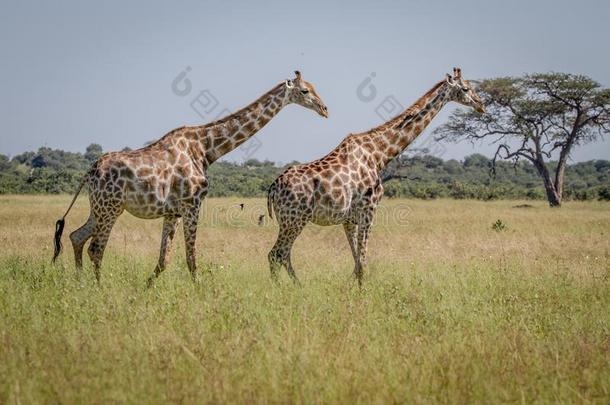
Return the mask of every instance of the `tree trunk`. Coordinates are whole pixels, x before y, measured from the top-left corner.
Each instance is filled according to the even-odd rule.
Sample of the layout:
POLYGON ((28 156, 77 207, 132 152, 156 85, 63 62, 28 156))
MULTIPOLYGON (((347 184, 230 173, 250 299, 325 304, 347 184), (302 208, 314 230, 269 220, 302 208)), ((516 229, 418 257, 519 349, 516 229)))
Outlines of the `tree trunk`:
POLYGON ((545 164, 541 157, 538 160, 534 161, 534 164, 537 169, 543 180, 547 197, 550 207, 561 207, 561 194, 557 191, 545 164))
POLYGON ((575 136, 571 136, 567 143, 561 150, 555 175, 555 181, 554 183, 557 194, 561 197, 563 193, 563 187, 564 183, 565 171, 567 161, 573 142, 572 140, 575 136))
POLYGON ((550 207, 560 207, 561 205, 561 197, 556 191, 552 183, 547 183, 545 180, 545 190, 547 195, 547 199, 549 203, 550 207))

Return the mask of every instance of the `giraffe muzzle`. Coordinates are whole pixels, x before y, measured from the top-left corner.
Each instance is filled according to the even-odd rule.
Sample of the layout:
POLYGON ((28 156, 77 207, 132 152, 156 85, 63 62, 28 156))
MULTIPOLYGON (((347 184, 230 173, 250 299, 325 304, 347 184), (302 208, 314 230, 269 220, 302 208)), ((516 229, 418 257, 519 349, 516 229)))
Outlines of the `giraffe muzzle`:
POLYGON ((328 110, 326 106, 321 106, 319 111, 320 115, 326 118, 328 118, 328 110))

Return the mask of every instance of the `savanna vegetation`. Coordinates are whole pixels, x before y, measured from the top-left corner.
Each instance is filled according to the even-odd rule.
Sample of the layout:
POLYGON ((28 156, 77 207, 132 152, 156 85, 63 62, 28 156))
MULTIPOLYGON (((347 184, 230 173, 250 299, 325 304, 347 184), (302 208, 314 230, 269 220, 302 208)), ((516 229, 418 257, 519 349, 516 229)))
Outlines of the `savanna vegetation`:
POLYGON ((210 192, 201 214, 197 244, 200 281, 192 283, 186 267, 183 238, 176 238, 173 261, 150 290, 144 286, 157 261, 161 220, 141 220, 125 214, 118 219, 106 252, 100 285, 95 282, 90 266, 76 275, 67 234, 85 222, 89 207, 85 196, 80 196, 67 221, 63 254, 55 266, 50 264, 55 220, 63 214, 84 173, 103 152, 101 145, 91 144, 83 154, 45 148, 0 159, 0 403, 433 403, 610 403, 610 160, 570 163, 569 156, 577 146, 599 139, 607 131, 610 93, 586 77, 556 74, 482 80, 478 90, 489 112, 482 116, 459 110, 436 133, 445 140, 494 139, 499 148, 493 159, 476 153, 459 160, 446 160, 415 150, 394 160, 383 173, 386 197, 378 210, 369 246, 369 265, 362 290, 354 283, 352 256, 341 227, 308 226, 295 244, 292 260, 304 287, 296 288, 283 273, 279 286, 271 283, 266 256, 276 237, 276 225, 266 217, 266 189, 285 166, 251 159, 241 163, 219 161, 209 169, 210 192))
MULTIPOLYGON (((161 222, 121 216, 111 237, 99 286, 95 283, 90 266, 76 278, 69 245, 56 266, 51 266, 53 223, 69 202, 70 195, 50 196, 0 196, 0 403, 150 403, 175 402, 204 403, 491 403, 495 402, 606 403, 610 400, 610 208, 606 201, 566 202, 561 210, 550 209, 545 201, 482 201, 385 199, 380 207, 370 242, 370 270, 360 291, 350 276, 353 262, 341 228, 308 226, 295 245, 293 261, 304 286, 296 289, 283 273, 278 287, 271 283, 265 256, 275 237, 276 224, 257 225, 257 217, 266 210, 263 199, 211 198, 205 204, 200 222, 198 254, 202 272, 199 284, 193 286, 185 264, 182 237, 176 239, 174 260, 152 289, 144 290, 145 281, 156 263, 161 222)), ((80 197, 66 225, 68 233, 85 221, 88 211, 86 196, 80 197)))
MULTIPOLYGON (((500 199, 526 199, 537 200, 546 198, 545 190, 535 166, 527 161, 521 161, 515 164, 503 161, 496 162, 494 176, 492 160, 480 154, 469 155, 462 160, 446 160, 425 154, 426 150, 399 157, 388 168, 384 174, 386 196, 427 199, 444 198, 489 200, 500 199)), ((101 145, 91 144, 84 153, 67 152, 44 147, 35 152, 26 152, 10 158, 0 154, 0 194, 47 194, 74 193, 84 173, 102 153, 101 145)), ((209 167, 210 184, 210 197, 263 197, 274 179, 285 167, 267 161, 263 162, 253 159, 240 163, 220 161, 209 167)), ((563 187, 563 195, 566 200, 610 200, 610 160, 593 160, 569 164, 565 169, 565 183, 563 187)), ((548 167, 552 170, 556 167, 557 162, 549 162, 548 167)))

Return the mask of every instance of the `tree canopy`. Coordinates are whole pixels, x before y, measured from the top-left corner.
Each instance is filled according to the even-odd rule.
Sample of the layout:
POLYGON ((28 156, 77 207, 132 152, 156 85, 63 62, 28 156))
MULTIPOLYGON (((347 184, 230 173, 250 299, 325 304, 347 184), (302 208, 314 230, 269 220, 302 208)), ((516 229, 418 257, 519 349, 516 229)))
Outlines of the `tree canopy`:
POLYGON ((480 81, 477 87, 477 92, 486 106, 486 114, 479 114, 473 111, 460 109, 454 112, 447 123, 441 126, 435 131, 438 140, 449 140, 453 141, 490 139, 498 146, 492 163, 499 159, 509 160, 515 164, 522 160, 528 161, 535 167, 543 182, 547 198, 551 206, 560 206, 564 188, 565 169, 570 155, 575 147, 597 140, 610 129, 610 89, 602 88, 600 84, 585 76, 565 73, 540 73, 516 77, 505 77, 480 81), (551 168, 549 162, 554 158, 558 162, 551 168))

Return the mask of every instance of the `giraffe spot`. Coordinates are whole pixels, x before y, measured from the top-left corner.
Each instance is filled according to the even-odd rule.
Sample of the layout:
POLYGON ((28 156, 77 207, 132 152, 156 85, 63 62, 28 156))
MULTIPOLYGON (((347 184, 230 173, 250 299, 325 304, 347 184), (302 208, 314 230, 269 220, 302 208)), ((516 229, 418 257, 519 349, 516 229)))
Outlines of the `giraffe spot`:
POLYGON ((183 177, 184 177, 188 176, 189 172, 189 170, 188 166, 177 166, 175 169, 175 173, 180 176, 183 177))
POLYGON ((144 168, 139 168, 137 171, 137 176, 140 177, 144 177, 148 176, 152 174, 152 169, 148 167, 142 167, 144 168))
POLYGON ((247 134, 252 134, 256 132, 258 128, 257 127, 255 123, 256 122, 251 121, 249 122, 247 122, 244 126, 244 130, 245 130, 247 134))
POLYGON ((159 174, 160 179, 165 180, 167 180, 171 175, 173 171, 172 168, 168 167, 168 168, 163 169, 159 174))
POLYGON ((217 152, 221 155, 223 155, 229 152, 233 149, 233 143, 228 141, 223 143, 217 148, 217 152))
POLYGON ((189 160, 185 153, 181 153, 178 160, 177 164, 180 165, 184 166, 188 164, 189 164, 189 160))
POLYGON ((189 152, 193 159, 197 161, 199 161, 203 160, 203 154, 201 150, 197 146, 192 144, 189 149, 189 152))

